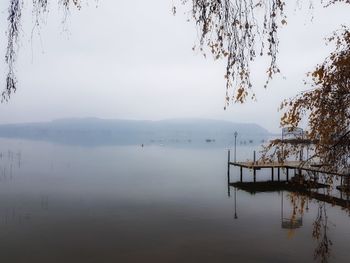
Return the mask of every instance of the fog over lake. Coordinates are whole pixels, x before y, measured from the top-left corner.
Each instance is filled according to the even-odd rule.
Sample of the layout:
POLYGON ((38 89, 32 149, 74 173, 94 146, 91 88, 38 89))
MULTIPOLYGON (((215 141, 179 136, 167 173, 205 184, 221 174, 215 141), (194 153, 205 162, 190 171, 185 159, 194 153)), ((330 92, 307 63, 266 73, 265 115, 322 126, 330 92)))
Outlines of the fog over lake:
POLYGON ((6 124, 0 125, 0 136, 11 138, 20 138, 42 140, 66 144, 70 144, 90 146, 107 145, 133 145, 137 144, 150 145, 167 145, 210 146, 223 147, 232 144, 234 131, 240 133, 240 144, 248 144, 259 143, 272 134, 264 128, 254 123, 240 123, 228 121, 205 119, 169 119, 158 121, 145 121, 89 118, 72 118, 70 119, 60 119, 49 122, 26 123, 6 124))

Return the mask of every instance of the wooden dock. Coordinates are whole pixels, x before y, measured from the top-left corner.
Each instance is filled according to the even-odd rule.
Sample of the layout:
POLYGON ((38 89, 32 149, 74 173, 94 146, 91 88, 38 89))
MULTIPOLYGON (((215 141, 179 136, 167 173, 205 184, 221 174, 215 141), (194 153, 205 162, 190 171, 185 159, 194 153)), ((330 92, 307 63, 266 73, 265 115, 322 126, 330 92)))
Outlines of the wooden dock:
POLYGON ((270 168, 284 169, 288 170, 290 169, 307 171, 319 173, 325 173, 340 176, 344 176, 349 175, 348 173, 344 172, 336 172, 328 170, 327 169, 326 167, 319 164, 308 164, 304 162, 300 161, 286 161, 282 163, 278 162, 258 162, 249 161, 245 162, 229 162, 230 165, 236 166, 253 170, 258 170, 270 168))
POLYGON ((228 168, 227 172, 228 188, 229 196, 230 194, 230 186, 240 189, 253 194, 261 192, 278 191, 285 191, 296 192, 307 195, 315 199, 346 208, 350 208, 350 171, 336 172, 330 170, 328 166, 315 163, 308 163, 304 161, 267 162, 255 161, 255 151, 254 154, 254 160, 252 161, 239 162, 230 160, 230 151, 228 151, 228 168), (314 190, 320 188, 326 188, 331 186, 319 182, 319 174, 327 174, 336 176, 341 178, 341 184, 336 187, 340 192, 340 198, 326 194, 321 194, 314 190), (257 182, 257 171, 262 170, 263 169, 271 169, 271 180, 267 181, 265 176, 265 181, 261 181, 257 182), (240 167, 240 180, 235 182, 231 182, 230 177, 230 166, 240 167), (253 171, 253 182, 243 182, 243 169, 253 171), (290 170, 294 171, 294 177, 290 179, 290 170), (303 175, 303 171, 310 175, 308 178, 303 175), (275 178, 275 170, 277 170, 277 178, 275 178), (343 200, 343 192, 347 198, 343 200), (280 172, 282 168, 283 173, 280 172))
POLYGON ((240 167, 240 182, 243 182, 243 169, 253 171, 253 182, 256 183, 257 181, 257 171, 264 169, 271 169, 271 182, 275 181, 281 182, 282 180, 289 183, 290 175, 290 170, 294 171, 294 175, 303 176, 303 171, 307 173, 313 177, 314 182, 318 182, 319 174, 325 174, 337 176, 341 177, 341 187, 345 186, 343 181, 345 181, 346 189, 350 190, 350 171, 332 171, 329 166, 319 164, 315 163, 310 163, 303 161, 296 161, 274 162, 269 162, 255 161, 255 151, 253 161, 247 161, 243 162, 233 161, 233 163, 230 159, 230 149, 228 152, 228 167, 227 173, 228 183, 231 184, 230 177, 230 166, 240 167), (277 169, 277 181, 274 174, 277 169), (281 168, 282 170, 283 173, 281 173, 281 168))
POLYGON ((350 176, 348 171, 346 172, 336 172, 326 169, 328 168, 319 164, 310 164, 300 161, 286 161, 282 163, 278 162, 257 162, 259 161, 234 162, 228 161, 228 177, 229 175, 230 166, 232 165, 240 168, 240 181, 243 181, 243 169, 253 170, 253 179, 255 183, 256 181, 257 170, 267 169, 271 169, 271 178, 273 182, 275 169, 277 169, 277 175, 278 181, 280 181, 281 173, 281 169, 285 169, 286 175, 285 180, 289 182, 289 176, 290 170, 294 170, 295 175, 297 170, 300 175, 304 171, 313 173, 315 175, 321 173, 339 176, 343 177, 344 176, 350 176))

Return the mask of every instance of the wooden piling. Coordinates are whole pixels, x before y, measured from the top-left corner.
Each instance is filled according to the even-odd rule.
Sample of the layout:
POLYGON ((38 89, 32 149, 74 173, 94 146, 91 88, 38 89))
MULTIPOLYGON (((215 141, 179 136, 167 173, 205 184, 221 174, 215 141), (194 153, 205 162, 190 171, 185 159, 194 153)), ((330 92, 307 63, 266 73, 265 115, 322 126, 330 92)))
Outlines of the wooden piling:
POLYGON ((230 150, 228 150, 228 159, 227 174, 227 178, 229 184, 230 182, 230 150))
POLYGON ((243 182, 243 168, 244 167, 240 166, 240 181, 243 182))
POLYGON ((343 185, 343 177, 341 177, 341 182, 340 183, 342 187, 343 185))

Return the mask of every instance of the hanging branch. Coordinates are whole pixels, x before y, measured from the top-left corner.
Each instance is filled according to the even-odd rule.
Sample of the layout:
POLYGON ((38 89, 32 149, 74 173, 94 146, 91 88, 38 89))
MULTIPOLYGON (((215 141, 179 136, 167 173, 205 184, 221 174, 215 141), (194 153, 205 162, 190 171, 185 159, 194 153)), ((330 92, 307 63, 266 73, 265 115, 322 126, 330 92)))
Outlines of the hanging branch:
POLYGON ((11 0, 10 5, 8 9, 8 15, 7 19, 8 23, 8 28, 7 33, 8 37, 8 41, 6 50, 5 61, 8 66, 8 72, 6 78, 6 85, 5 89, 2 93, 1 97, 1 101, 7 101, 12 93, 16 91, 16 87, 17 81, 15 74, 15 64, 17 56, 19 33, 21 25, 20 23, 21 21, 23 2, 20 0, 11 0))
POLYGON ((250 94, 252 100, 256 97, 252 90, 251 73, 250 68, 257 55, 264 56, 264 51, 270 59, 269 67, 267 69, 267 77, 266 86, 275 73, 279 72, 276 61, 278 50, 278 38, 277 33, 279 26, 286 24, 286 18, 283 11, 285 5, 284 1, 278 0, 261 0, 257 1, 249 0, 192 0, 192 16, 200 32, 200 39, 199 44, 201 52, 208 48, 215 59, 225 58, 226 62, 226 87, 225 108, 231 101, 243 103, 250 94))
MULTIPOLYGON (((7 19, 8 25, 7 32, 7 45, 5 57, 5 62, 7 65, 8 71, 7 69, 6 84, 5 88, 1 94, 1 102, 5 102, 9 100, 11 96, 17 89, 17 80, 16 76, 15 67, 19 45, 20 34, 21 26, 21 21, 23 6, 23 0, 10 0, 7 19)), ((32 0, 33 10, 33 14, 35 21, 34 27, 39 26, 42 15, 48 11, 48 0, 32 0)), ((81 0, 58 0, 58 3, 64 8, 65 16, 69 11, 71 5, 72 5, 79 9, 81 8, 81 0)))

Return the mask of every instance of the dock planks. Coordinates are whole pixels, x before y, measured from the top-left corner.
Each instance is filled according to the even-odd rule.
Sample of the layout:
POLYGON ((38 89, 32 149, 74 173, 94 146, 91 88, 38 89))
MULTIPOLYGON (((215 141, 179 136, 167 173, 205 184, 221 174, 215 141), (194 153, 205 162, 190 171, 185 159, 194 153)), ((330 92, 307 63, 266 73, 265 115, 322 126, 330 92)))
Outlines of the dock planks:
POLYGON ((248 161, 246 162, 229 162, 229 164, 234 166, 255 170, 259 170, 267 168, 274 168, 291 169, 295 169, 313 172, 320 173, 325 173, 340 176, 349 176, 349 171, 339 172, 330 171, 320 165, 316 164, 306 164, 305 162, 297 161, 287 161, 282 163, 278 162, 258 162, 248 161))

